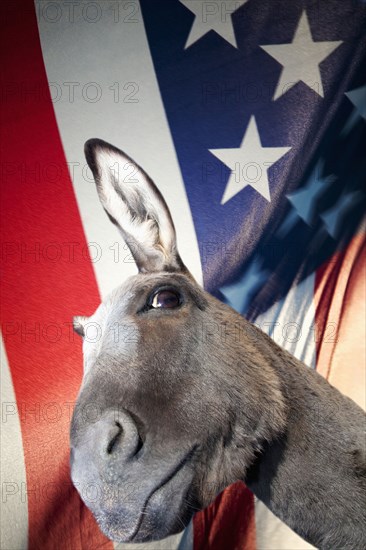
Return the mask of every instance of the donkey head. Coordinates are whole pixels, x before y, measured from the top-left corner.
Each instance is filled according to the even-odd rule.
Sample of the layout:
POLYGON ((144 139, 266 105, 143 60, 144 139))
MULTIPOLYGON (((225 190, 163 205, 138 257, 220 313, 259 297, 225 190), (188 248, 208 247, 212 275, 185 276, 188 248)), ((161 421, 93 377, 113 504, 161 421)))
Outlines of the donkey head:
POLYGON ((196 510, 206 506, 228 484, 243 478, 261 442, 272 437, 282 426, 284 413, 278 381, 265 350, 258 351, 260 333, 232 310, 203 291, 186 268, 177 251, 175 230, 167 205, 155 185, 139 166, 118 149, 100 140, 89 140, 86 145, 86 157, 95 179, 100 200, 110 219, 118 228, 131 250, 139 271, 118 288, 102 303, 91 317, 75 317, 74 328, 83 337, 84 375, 71 425, 71 469, 73 481, 85 503, 93 512, 103 532, 112 540, 141 542, 160 539, 182 530, 196 510), (125 177, 133 165, 134 177, 125 177))

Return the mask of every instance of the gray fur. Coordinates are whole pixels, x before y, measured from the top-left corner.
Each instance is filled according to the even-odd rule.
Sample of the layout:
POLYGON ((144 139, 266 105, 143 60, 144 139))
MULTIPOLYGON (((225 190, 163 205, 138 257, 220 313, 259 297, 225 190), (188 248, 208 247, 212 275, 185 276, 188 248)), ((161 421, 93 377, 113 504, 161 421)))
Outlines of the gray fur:
MULTIPOLYGON (((155 219, 156 253, 139 241, 140 252, 135 256, 140 272, 114 291, 89 319, 78 317, 76 331, 83 333, 80 324, 89 322, 100 326, 100 338, 94 343, 84 340, 85 374, 73 417, 71 430, 72 478, 84 501, 91 509, 104 533, 113 540, 140 542, 160 539, 183 529, 196 510, 205 507, 229 484, 241 479, 280 518, 306 540, 321 549, 361 549, 366 547, 366 505, 365 413, 353 402, 339 392, 317 373, 306 367, 230 308, 202 290, 184 266, 176 249, 174 228, 171 221, 172 246, 164 251, 159 236, 159 219, 155 219), (148 309, 149 297, 159 287, 176 289, 181 294, 182 304, 174 309, 148 309)), ((125 186, 124 181, 108 180, 108 170, 101 168, 101 153, 107 150, 124 162, 133 162, 121 152, 98 139, 86 143, 86 157, 97 181, 104 209, 109 210, 105 189, 110 185, 125 186)), ((147 216, 152 207, 142 194, 136 217, 147 216)), ((154 200, 168 213, 164 200, 154 187, 154 200)), ((114 215, 113 220, 124 235, 123 220, 114 215)), ((138 166, 145 186, 154 185, 138 166)), ((127 201, 125 193, 121 190, 118 200, 127 201)), ((134 246, 138 237, 131 235, 134 246)))

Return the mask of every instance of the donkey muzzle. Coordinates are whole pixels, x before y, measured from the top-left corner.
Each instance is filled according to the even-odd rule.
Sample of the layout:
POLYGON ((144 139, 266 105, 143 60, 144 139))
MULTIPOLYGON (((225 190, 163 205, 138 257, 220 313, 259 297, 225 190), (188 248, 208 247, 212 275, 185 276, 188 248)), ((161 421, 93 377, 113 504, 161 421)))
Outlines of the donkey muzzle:
POLYGON ((109 409, 92 422, 82 419, 81 408, 74 412, 71 433, 71 477, 83 501, 95 516, 102 531, 111 539, 120 542, 157 540, 182 529, 182 522, 177 519, 181 514, 184 500, 192 480, 191 461, 195 453, 195 447, 186 450, 178 449, 168 459, 168 454, 143 441, 136 422, 130 413, 124 410, 109 409))

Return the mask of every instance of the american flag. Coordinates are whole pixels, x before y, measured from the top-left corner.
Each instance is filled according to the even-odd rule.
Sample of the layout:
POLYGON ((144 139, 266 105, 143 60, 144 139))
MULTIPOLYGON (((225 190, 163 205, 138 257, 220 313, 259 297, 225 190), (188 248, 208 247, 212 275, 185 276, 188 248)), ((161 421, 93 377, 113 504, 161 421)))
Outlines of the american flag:
MULTIPOLYGON (((68 432, 72 409, 82 377, 81 344, 70 328, 73 314, 91 314, 104 296, 136 270, 126 247, 102 211, 83 154, 83 143, 92 136, 104 139, 131 155, 154 179, 171 208, 182 258, 205 288, 243 314, 359 404, 365 406, 364 342, 365 338, 365 230, 364 221, 366 157, 365 3, 357 0, 271 0, 79 0, 26 0, 2 2, 3 79, 2 83, 1 192, 2 223, 1 474, 1 549, 111 549, 114 545, 102 535, 70 482, 68 432)), ((150 549, 197 549, 289 550, 311 548, 265 508, 240 482, 225 490, 209 508, 197 514, 184 533, 143 547, 150 549)))

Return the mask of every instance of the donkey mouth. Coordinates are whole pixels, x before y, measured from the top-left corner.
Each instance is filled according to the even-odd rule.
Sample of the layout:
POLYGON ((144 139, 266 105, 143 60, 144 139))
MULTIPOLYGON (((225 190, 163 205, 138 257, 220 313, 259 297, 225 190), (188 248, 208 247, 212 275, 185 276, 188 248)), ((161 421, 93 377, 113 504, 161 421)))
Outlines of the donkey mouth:
MULTIPOLYGON (((106 536, 117 542, 146 542, 154 540, 158 540, 182 530, 186 526, 180 518, 181 514, 181 509, 184 505, 184 499, 189 489, 189 484, 190 478, 185 475, 188 466, 194 456, 197 446, 196 444, 172 470, 161 481, 147 496, 139 513, 136 525, 130 533, 126 535, 124 530, 119 529, 119 522, 120 518, 115 515, 106 514, 102 516, 97 517, 98 524, 106 536)), ((193 510, 189 518, 193 515, 193 510)))
MULTIPOLYGON (((198 446, 196 444, 179 463, 171 473, 150 493, 145 502, 135 529, 131 537, 130 541, 133 541, 137 536, 144 520, 148 513, 149 508, 149 504, 155 501, 155 505, 159 505, 160 500, 165 500, 166 505, 170 505, 169 498, 169 494, 170 482, 174 480, 184 468, 192 459, 198 446)), ((177 499, 177 494, 173 496, 177 499)), ((174 495, 170 494, 170 497, 174 495)))

